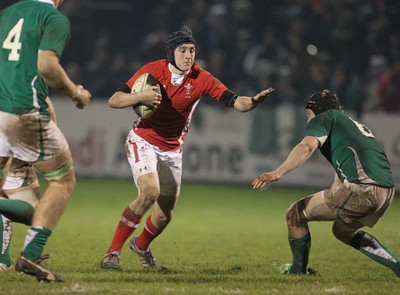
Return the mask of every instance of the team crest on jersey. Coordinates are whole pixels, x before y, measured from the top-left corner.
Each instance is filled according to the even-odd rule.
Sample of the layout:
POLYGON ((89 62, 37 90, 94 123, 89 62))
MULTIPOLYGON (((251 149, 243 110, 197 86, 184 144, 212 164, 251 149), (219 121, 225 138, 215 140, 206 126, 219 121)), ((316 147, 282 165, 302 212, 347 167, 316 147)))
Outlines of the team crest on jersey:
POLYGON ((188 83, 183 87, 186 89, 185 98, 190 98, 191 96, 191 90, 193 89, 193 85, 189 83, 188 83))

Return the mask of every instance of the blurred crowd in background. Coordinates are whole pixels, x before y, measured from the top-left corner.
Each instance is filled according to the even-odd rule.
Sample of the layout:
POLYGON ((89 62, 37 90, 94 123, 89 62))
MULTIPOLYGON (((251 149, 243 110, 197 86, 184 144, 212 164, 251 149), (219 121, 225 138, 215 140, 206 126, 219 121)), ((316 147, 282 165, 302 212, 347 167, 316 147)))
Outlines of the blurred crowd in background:
POLYGON ((74 81, 78 81, 89 89, 96 99, 108 98, 146 62, 166 57, 164 40, 168 34, 186 25, 192 30, 197 43, 197 63, 212 73, 231 89, 244 94, 252 95, 265 88, 271 86, 277 90, 269 104, 284 104, 303 105, 306 97, 312 93, 327 88, 337 93, 346 109, 351 110, 360 118, 363 113, 378 110, 400 113, 400 1, 396 0, 203 0, 123 0, 66 0, 60 10, 70 18, 72 30, 72 38, 61 60, 74 81))

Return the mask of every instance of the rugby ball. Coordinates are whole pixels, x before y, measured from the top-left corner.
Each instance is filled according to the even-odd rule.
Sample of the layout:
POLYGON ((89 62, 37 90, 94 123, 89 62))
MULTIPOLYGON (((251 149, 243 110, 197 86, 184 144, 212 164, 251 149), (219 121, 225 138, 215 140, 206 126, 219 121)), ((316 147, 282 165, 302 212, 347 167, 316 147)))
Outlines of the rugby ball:
MULTIPOLYGON (((161 94, 161 89, 159 84, 156 78, 149 73, 143 73, 137 78, 132 87, 131 92, 132 93, 138 93, 143 91, 152 86, 156 86, 157 88, 156 92, 160 94, 161 94)), ((139 117, 143 118, 147 118, 151 116, 156 110, 156 108, 147 106, 141 103, 134 106, 132 106, 135 112, 139 117)))

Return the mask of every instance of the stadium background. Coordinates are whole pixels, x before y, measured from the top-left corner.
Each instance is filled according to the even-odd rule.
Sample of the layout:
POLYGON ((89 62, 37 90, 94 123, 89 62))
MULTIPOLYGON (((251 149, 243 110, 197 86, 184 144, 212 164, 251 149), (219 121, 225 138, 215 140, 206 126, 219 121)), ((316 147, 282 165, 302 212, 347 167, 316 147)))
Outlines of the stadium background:
MULTIPOLYGON (((313 192, 315 187, 331 182, 332 170, 319 155, 278 184, 286 187, 255 191, 248 188, 251 179, 262 170, 275 167, 302 134, 305 122, 303 103, 309 93, 327 86, 341 95, 346 108, 375 132, 384 145, 395 171, 396 183, 400 184, 400 126, 398 95, 388 95, 394 101, 387 110, 376 92, 379 81, 395 79, 399 34, 398 25, 399 1, 311 1, 263 0, 243 2, 239 1, 111 0, 65 0, 61 10, 71 18, 72 38, 61 61, 73 78, 93 90, 94 96, 91 104, 83 111, 77 110, 68 98, 51 93, 56 105, 59 123, 72 148, 75 166, 80 178, 68 208, 48 244, 52 257, 49 265, 68 280, 64 285, 38 284, 32 277, 10 272, 0 275, 0 294, 45 294, 65 293, 78 294, 318 294, 393 294, 398 288, 398 279, 391 272, 337 241, 331 233, 331 222, 309 224, 314 237, 310 266, 319 270, 322 276, 302 278, 282 276, 270 267, 273 260, 290 261, 291 254, 287 242, 284 212, 290 203, 313 192), (122 262, 125 271, 113 273, 101 271, 98 263, 107 247, 121 213, 135 194, 122 144, 134 118, 133 110, 114 110, 107 107, 107 98, 145 62, 165 56, 163 42, 166 33, 186 24, 192 28, 199 43, 197 60, 233 89, 251 94, 266 85, 273 85, 277 91, 268 103, 253 113, 241 114, 222 107, 206 98, 199 106, 185 146, 184 173, 185 180, 173 223, 151 246, 159 262, 173 271, 161 274, 143 271, 134 254, 125 246, 122 262), (248 4, 252 7, 249 21, 239 22, 233 13, 234 3, 239 6, 248 4), (277 50, 262 43, 263 30, 275 31, 277 50), (319 50, 315 56, 307 53, 307 44, 314 44, 319 50), (363 71, 354 73, 353 57, 357 59, 363 71), (358 24, 364 29, 355 39, 351 34, 358 24), (248 185, 244 187, 230 185, 201 185, 212 182, 248 185), (344 10, 353 15, 350 23, 344 21, 344 10), (299 42, 297 50, 289 45, 289 40, 299 42), (348 48, 353 46, 360 48, 353 56, 348 48), (313 189, 298 189, 297 186, 313 186, 313 189), (364 43, 358 47, 359 37, 364 43)), ((399 197, 374 229, 368 229, 397 254, 399 197)), ((16 224, 13 240, 13 256, 19 255, 26 231, 25 225, 16 224)), ((15 1, 0 0, 0 8, 15 1)), ((389 90, 400 84, 393 81, 389 90)), ((309 46, 309 53, 315 52, 315 47, 309 46)))
MULTIPOLYGON (((303 135, 305 123, 304 100, 313 92, 328 88, 338 94, 346 110, 371 129, 382 142, 391 161, 398 187, 400 183, 400 95, 400 2, 395 0, 355 0, 351 1, 285 0, 208 0, 204 1, 186 0, 145 1, 129 0, 66 0, 61 9, 71 20, 72 36, 61 60, 71 78, 91 90, 93 97, 91 105, 83 111, 76 110, 68 100, 52 92, 61 128, 65 133, 73 151, 77 175, 84 176, 130 178, 131 174, 124 153, 122 144, 134 118, 132 110, 113 110, 107 107, 107 98, 146 62, 165 57, 164 41, 166 36, 186 24, 192 29, 197 42, 197 62, 216 76, 230 88, 240 93, 251 95, 270 85, 277 90, 270 100, 252 113, 240 114, 225 108, 207 98, 202 99, 194 118, 184 149, 184 180, 248 184, 259 173, 276 167, 303 135)), ((322 157, 316 155, 311 161, 279 184, 301 186, 325 186, 331 181, 332 171, 322 157)))

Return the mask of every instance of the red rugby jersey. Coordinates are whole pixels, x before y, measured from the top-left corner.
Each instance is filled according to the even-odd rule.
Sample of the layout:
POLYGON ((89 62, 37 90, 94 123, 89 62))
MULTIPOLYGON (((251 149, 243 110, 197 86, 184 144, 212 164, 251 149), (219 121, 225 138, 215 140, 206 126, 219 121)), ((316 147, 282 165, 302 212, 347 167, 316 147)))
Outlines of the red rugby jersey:
POLYGON ((135 73, 126 84, 130 89, 140 74, 147 73, 151 74, 161 83, 163 96, 161 103, 156 112, 150 118, 139 118, 134 122, 133 131, 147 141, 163 150, 171 150, 180 148, 184 141, 185 136, 188 131, 192 115, 198 103, 201 96, 208 96, 219 101, 222 95, 227 89, 225 85, 207 71, 195 64, 191 68, 190 72, 185 76, 181 85, 176 86, 171 83, 171 76, 172 74, 168 68, 169 61, 166 59, 148 63, 135 73))

